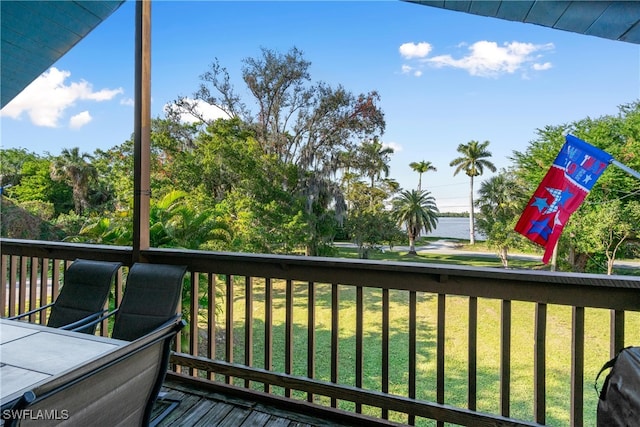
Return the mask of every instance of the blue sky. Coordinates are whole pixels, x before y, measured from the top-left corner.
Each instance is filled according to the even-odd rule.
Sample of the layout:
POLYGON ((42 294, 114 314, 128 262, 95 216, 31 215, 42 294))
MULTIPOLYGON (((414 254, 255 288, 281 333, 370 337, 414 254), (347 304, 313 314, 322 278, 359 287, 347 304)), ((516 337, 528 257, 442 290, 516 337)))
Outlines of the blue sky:
MULTIPOLYGON (((439 170, 423 175, 423 187, 432 192, 441 211, 468 211, 468 177, 462 174, 454 177, 449 162, 458 155, 456 147, 471 140, 487 141, 497 167, 507 167, 513 150, 524 150, 535 135, 535 129, 618 112, 618 106, 640 99, 640 46, 524 24, 460 13, 398 1, 290 1, 274 2, 154 1, 152 8, 152 116, 161 116, 165 104, 181 96, 190 96, 199 88, 199 77, 216 57, 228 69, 237 92, 248 95, 239 76, 243 58, 258 56, 261 46, 283 53, 296 46, 312 64, 310 69, 312 80, 343 86, 355 94, 378 90, 387 125, 382 141, 395 148, 390 175, 404 188, 416 188, 418 176, 408 165, 413 161, 430 160, 439 170)), ((98 148, 107 149, 128 139, 133 132, 134 3, 130 0, 1 111, 2 148, 22 147, 37 153, 59 154, 62 148, 80 147, 83 152, 91 153, 98 148)), ((487 172, 479 181, 492 175, 487 172)))

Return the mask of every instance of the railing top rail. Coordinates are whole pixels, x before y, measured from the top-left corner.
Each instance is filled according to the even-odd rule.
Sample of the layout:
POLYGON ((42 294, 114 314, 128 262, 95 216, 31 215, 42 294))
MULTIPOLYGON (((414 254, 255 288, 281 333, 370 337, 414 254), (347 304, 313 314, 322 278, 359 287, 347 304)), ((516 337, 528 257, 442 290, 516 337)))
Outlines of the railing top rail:
MULTIPOLYGON (((363 260, 317 257, 203 251, 176 249, 161 249, 154 248, 140 252, 147 262, 188 265, 190 271, 206 273, 224 274, 315 282, 365 286, 415 291, 560 304, 585 307, 596 307, 626 310, 640 310, 640 276, 616 276, 524 270, 511 270, 441 264, 363 260)), ((112 246, 10 239, 0 239, 0 249, 3 254, 71 259, 78 257, 120 261, 128 265, 131 258, 131 248, 112 246)))
MULTIPOLYGON (((288 278, 287 270, 298 266, 309 268, 361 270, 409 273, 434 274, 438 276, 488 278, 495 280, 517 281, 522 280, 545 283, 568 284, 579 284, 593 286, 610 286, 640 289, 640 276, 610 275, 543 271, 537 270, 514 270, 490 267, 477 267, 458 265, 429 263, 368 260, 324 257, 315 257, 227 252, 219 252, 173 249, 151 249, 143 252, 148 256, 157 259, 161 257, 173 260, 181 259, 181 262, 198 266, 197 271, 220 272, 222 264, 226 266, 225 270, 229 270, 237 263, 239 268, 244 263, 271 265, 278 265, 283 278, 288 278), (217 263, 210 263, 213 256, 217 263)), ((234 274, 245 274, 239 271, 234 274)), ((233 270, 227 272, 233 274, 233 270)))
POLYGON ((132 247, 103 245, 81 243, 55 242, 35 240, 31 240, 0 238, 0 254, 7 255, 30 256, 34 257, 60 259, 72 260, 76 258, 90 259, 121 262, 126 265, 131 265, 132 253, 132 247))

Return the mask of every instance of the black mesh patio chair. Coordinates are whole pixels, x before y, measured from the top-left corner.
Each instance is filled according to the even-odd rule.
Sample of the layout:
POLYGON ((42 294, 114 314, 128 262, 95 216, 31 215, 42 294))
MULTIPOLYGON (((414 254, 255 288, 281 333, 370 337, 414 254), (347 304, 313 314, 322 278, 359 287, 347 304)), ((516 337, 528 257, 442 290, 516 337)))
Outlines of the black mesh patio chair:
POLYGON ((142 337, 118 348, 114 351, 91 361, 85 365, 44 383, 25 393, 13 407, 10 414, 55 414, 57 419, 26 417, 5 420, 6 426, 40 426, 60 424, 78 426, 149 426, 153 405, 160 389, 166 373, 169 359, 171 341, 184 325, 178 314, 169 321, 142 337))
POLYGON ((131 268, 126 280, 126 285, 122 301, 115 315, 115 320, 112 334, 112 338, 130 341, 141 337, 164 323, 176 314, 182 293, 183 278, 186 272, 186 266, 140 263, 135 263, 131 268))
MULTIPOLYGON (((176 314, 182 293, 183 278, 186 272, 186 266, 143 263, 135 263, 130 269, 126 279, 123 298, 117 309, 93 321, 89 325, 96 324, 109 317, 115 315, 114 323, 111 337, 127 341, 132 341, 143 336, 164 323, 176 314)), ((82 330, 87 326, 81 326, 78 331, 82 330)))
MULTIPOLYGON (((51 310, 47 322, 47 326, 65 329, 72 329, 80 324, 84 323, 96 318, 105 313, 104 309, 114 277, 122 263, 80 259, 76 259, 65 271, 63 285, 55 301, 42 307, 11 317, 9 319, 18 319, 32 315, 47 308, 51 310)), ((95 324, 82 330, 82 332, 94 334, 96 325, 95 324)))

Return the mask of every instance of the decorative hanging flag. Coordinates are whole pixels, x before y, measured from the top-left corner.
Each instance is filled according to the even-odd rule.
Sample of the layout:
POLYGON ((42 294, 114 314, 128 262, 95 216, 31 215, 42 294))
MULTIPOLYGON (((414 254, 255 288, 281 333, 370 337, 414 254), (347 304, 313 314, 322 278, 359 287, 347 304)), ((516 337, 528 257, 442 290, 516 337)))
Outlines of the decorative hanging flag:
POLYGON ((565 144, 525 208, 514 229, 532 241, 543 246, 545 251, 542 261, 547 264, 564 227, 570 216, 581 204, 597 180, 613 159, 611 155, 571 135, 567 135, 565 144))

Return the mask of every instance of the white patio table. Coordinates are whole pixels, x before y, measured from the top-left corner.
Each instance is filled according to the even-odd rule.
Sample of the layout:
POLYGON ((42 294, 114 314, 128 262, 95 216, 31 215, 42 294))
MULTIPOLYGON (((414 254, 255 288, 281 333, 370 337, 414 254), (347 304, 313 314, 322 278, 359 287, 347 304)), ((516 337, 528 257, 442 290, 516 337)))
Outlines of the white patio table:
POLYGON ((32 324, 15 320, 0 319, 0 402, 2 409, 9 408, 27 391, 31 389, 36 385, 47 381, 61 374, 77 368, 122 346, 128 344, 128 342, 76 332, 68 331, 36 324, 32 324))

